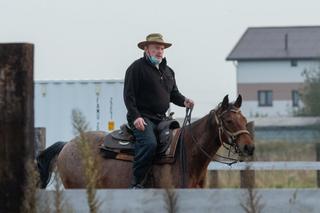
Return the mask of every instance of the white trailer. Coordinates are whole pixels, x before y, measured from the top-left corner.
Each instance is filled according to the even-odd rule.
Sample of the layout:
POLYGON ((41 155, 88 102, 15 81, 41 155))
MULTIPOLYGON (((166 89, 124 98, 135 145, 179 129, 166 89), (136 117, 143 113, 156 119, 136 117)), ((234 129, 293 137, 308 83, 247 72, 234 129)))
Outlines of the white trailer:
POLYGON ((57 141, 68 141, 75 136, 72 125, 72 110, 77 109, 81 111, 89 125, 90 130, 97 130, 108 131, 108 122, 113 120, 115 123, 115 128, 118 128, 121 124, 126 122, 126 110, 123 99, 123 80, 37 80, 35 83, 35 127, 46 127, 46 146, 49 146, 57 141))

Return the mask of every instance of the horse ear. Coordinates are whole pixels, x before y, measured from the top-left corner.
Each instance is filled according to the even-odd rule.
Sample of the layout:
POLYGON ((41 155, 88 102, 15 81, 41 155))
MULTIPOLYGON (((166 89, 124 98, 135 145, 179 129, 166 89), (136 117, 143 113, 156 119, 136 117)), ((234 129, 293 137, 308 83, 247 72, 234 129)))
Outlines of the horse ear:
POLYGON ((236 108, 240 108, 242 104, 242 96, 239 94, 234 104, 234 105, 236 108))
POLYGON ((228 95, 226 95, 223 100, 221 105, 222 109, 227 109, 229 105, 229 102, 228 95))

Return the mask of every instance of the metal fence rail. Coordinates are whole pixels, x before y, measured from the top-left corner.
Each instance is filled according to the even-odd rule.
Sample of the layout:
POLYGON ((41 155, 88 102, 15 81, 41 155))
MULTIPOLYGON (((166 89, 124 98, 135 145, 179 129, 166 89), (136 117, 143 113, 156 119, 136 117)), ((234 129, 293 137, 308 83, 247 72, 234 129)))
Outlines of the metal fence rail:
POLYGON ((298 170, 307 171, 305 170, 313 171, 317 171, 316 178, 316 183, 317 187, 320 187, 320 161, 271 161, 267 162, 261 161, 240 162, 230 166, 225 164, 214 161, 209 164, 208 168, 208 172, 210 175, 211 180, 210 182, 210 186, 215 188, 218 187, 218 171, 240 171, 240 188, 249 188, 255 186, 255 171, 269 171, 273 170, 279 171, 298 170))
POLYGON ((217 162, 211 162, 208 167, 208 170, 256 170, 254 171, 261 170, 320 170, 320 162, 311 161, 276 161, 272 162, 260 161, 253 161, 251 162, 241 162, 231 165, 231 166, 217 162))

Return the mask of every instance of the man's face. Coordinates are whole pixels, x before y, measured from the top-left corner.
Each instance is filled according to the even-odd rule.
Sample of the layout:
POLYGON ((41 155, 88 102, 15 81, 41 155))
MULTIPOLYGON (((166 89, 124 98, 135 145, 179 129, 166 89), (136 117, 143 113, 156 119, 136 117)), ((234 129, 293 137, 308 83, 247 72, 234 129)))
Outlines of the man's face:
POLYGON ((164 45, 158 44, 150 44, 146 47, 146 51, 149 56, 153 56, 157 58, 159 60, 161 60, 163 58, 164 54, 164 45))

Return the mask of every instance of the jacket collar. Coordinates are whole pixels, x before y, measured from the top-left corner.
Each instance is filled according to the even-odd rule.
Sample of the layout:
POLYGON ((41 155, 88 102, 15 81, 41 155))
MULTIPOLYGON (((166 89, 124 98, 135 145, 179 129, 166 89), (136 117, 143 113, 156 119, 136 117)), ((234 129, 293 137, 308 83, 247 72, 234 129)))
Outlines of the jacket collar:
MULTIPOLYGON (((159 68, 162 69, 166 67, 167 63, 167 61, 165 57, 164 57, 159 65, 159 68)), ((143 57, 146 63, 150 65, 151 66, 156 68, 156 66, 150 62, 150 61, 146 53, 144 53, 144 57, 143 57)))

